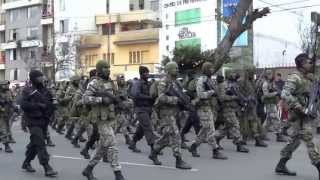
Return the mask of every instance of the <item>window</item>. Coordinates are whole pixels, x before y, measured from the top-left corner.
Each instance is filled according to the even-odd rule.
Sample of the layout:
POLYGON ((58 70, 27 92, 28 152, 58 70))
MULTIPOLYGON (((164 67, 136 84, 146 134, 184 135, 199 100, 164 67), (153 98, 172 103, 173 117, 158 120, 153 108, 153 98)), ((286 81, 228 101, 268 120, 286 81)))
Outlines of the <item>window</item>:
POLYGON ((136 64, 136 52, 133 52, 133 64, 136 64))
POLYGON ((16 67, 16 69, 12 69, 10 72, 10 80, 18 80, 19 71, 16 67))
POLYGON ((147 56, 147 54, 145 54, 149 51, 130 51, 129 54, 129 64, 139 64, 143 62, 143 58, 147 56))
POLYGON ((166 25, 166 29, 168 30, 169 29, 169 25, 166 25))
POLYGON ((130 4, 129 8, 131 12, 132 11, 134 10, 134 4, 130 4))
POLYGON ((107 60, 107 58, 106 55, 107 57, 106 53, 103 53, 103 60, 107 60))
POLYGON ((114 53, 111 53, 111 65, 115 64, 114 63, 114 53))
POLYGON ((33 39, 37 38, 39 29, 38 27, 31 27, 33 28, 28 28, 27 31, 27 39, 33 39))
POLYGON ((65 0, 60 0, 60 4, 59 2, 60 6, 60 11, 64 11, 65 9, 65 0))
POLYGON ((16 69, 18 68, 14 69, 14 79, 12 80, 18 80, 18 69, 16 69))
POLYGON ((166 19, 168 19, 169 15, 167 13, 166 15, 166 19))
POLYGON ((60 31, 61 33, 65 33, 68 32, 68 28, 69 22, 68 20, 60 20, 60 31))
POLYGON ((167 45, 166 48, 167 51, 169 51, 169 45, 167 45))
POLYGON ((38 7, 36 6, 31 7, 27 8, 27 18, 30 19, 35 18, 38 12, 38 7))
POLYGON ((109 0, 107 0, 106 9, 108 15, 110 11, 110 4, 109 0))
POLYGON ((132 52, 129 52, 129 64, 130 64, 134 63, 132 61, 132 52))
POLYGON ((9 57, 10 61, 13 61, 17 60, 17 53, 16 49, 10 49, 9 52, 9 57))
POLYGON ((141 51, 141 63, 143 63, 150 59, 149 55, 149 51, 147 50, 143 51, 141 51))
POLYGON ((110 27, 109 22, 108 24, 102 25, 102 34, 105 35, 109 35, 109 27, 112 28, 110 30, 110 35, 116 34, 115 33, 115 25, 113 22, 111 25, 111 27, 110 27))
POLYGON ((144 0, 139 0, 139 9, 142 10, 144 9, 144 0))
POLYGON ((16 29, 13 29, 9 30, 9 40, 11 41, 15 41, 17 38, 17 34, 16 29))
POLYGON ((167 40, 169 40, 169 36, 167 34, 166 39, 167 40))
POLYGON ((19 15, 20 9, 13 9, 15 10, 10 10, 9 12, 10 22, 13 22, 19 19, 19 15))
POLYGON ((30 53, 30 57, 29 55, 30 59, 35 59, 36 58, 36 54, 34 50, 31 50, 30 53))
POLYGON ((140 52, 141 51, 137 51, 137 62, 139 65, 141 61, 139 60, 141 60, 140 57, 141 59, 140 52))

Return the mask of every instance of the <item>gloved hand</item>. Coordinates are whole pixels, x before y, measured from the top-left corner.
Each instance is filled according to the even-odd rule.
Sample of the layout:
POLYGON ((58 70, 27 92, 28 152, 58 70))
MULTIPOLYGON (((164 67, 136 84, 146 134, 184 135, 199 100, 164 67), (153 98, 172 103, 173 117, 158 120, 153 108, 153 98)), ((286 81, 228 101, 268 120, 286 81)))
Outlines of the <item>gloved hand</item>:
POLYGON ((102 99, 102 104, 107 105, 111 104, 112 102, 110 98, 105 97, 103 98, 102 99))

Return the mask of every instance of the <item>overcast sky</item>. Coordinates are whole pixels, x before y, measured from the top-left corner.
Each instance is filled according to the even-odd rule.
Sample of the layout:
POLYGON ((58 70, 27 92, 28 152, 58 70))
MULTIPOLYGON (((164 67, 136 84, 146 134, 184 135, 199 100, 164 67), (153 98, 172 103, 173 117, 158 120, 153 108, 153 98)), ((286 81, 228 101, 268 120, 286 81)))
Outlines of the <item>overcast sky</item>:
POLYGON ((320 0, 303 0, 305 1, 299 0, 254 0, 254 8, 261 7, 270 7, 272 12, 272 13, 262 19, 257 20, 254 25, 254 29, 255 33, 259 33, 285 39, 285 40, 299 44, 300 40, 298 32, 299 21, 303 20, 305 25, 306 24, 310 23, 311 15, 310 15, 312 11, 318 11, 320 14, 320 0), (302 9, 298 9, 287 11, 284 9, 291 9, 294 8, 300 8, 302 9), (307 7, 303 8, 305 6, 314 6, 312 7, 307 7), (279 5, 278 7, 275 5, 279 5))

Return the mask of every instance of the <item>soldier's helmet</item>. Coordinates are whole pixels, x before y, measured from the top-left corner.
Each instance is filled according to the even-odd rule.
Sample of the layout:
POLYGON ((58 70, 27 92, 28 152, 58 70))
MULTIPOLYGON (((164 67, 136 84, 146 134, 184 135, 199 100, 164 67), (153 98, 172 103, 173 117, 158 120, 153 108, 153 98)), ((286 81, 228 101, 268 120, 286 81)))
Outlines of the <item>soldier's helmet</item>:
POLYGON ((207 72, 209 69, 213 67, 213 64, 210 62, 206 62, 202 65, 202 69, 201 69, 203 73, 207 72))
POLYGON ((75 75, 71 77, 70 80, 72 82, 76 82, 81 80, 81 77, 77 75, 75 75))
POLYGON ((168 62, 165 67, 165 71, 169 74, 173 74, 178 72, 178 64, 176 62, 172 61, 170 62, 168 62))

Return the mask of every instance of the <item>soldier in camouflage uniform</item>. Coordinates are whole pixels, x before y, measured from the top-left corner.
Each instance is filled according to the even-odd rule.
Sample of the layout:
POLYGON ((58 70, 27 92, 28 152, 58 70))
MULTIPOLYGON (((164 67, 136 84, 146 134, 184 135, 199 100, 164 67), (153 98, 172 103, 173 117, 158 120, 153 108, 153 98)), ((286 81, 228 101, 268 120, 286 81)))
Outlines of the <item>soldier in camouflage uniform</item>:
MULTIPOLYGON (((65 138, 72 140, 72 136, 75 128, 77 118, 72 118, 70 112, 70 111, 72 108, 73 103, 73 99, 76 95, 77 93, 76 93, 79 88, 80 78, 79 76, 72 76, 74 77, 70 78, 70 84, 66 91, 64 98, 61 100, 67 103, 67 115, 68 117, 66 123, 66 127, 68 128, 66 133, 65 138)), ((79 97, 81 93, 78 90, 78 95, 77 96, 79 97)))
POLYGON ((72 123, 76 125, 77 124, 79 128, 72 140, 71 142, 74 146, 76 148, 80 148, 79 142, 78 142, 82 135, 86 130, 86 128, 89 126, 85 126, 81 123, 78 122, 82 121, 81 122, 84 120, 79 120, 84 116, 81 116, 82 113, 86 113, 85 109, 81 108, 83 107, 83 104, 82 97, 84 93, 84 89, 81 87, 80 86, 80 78, 79 76, 75 76, 70 79, 72 79, 71 82, 76 83, 73 85, 78 86, 78 87, 72 98, 72 102, 70 104, 70 111, 71 113, 70 120, 74 121, 72 123))
POLYGON ((117 143, 114 131, 112 125, 115 120, 115 104, 119 103, 119 100, 114 96, 115 92, 115 87, 112 80, 111 81, 109 77, 110 73, 110 68, 109 64, 105 61, 99 61, 96 66, 97 74, 97 79, 92 80, 88 85, 88 86, 83 97, 84 103, 90 105, 91 107, 90 115, 93 121, 97 122, 100 138, 96 152, 94 156, 90 161, 88 165, 84 170, 82 174, 88 178, 88 180, 96 180, 92 173, 93 169, 99 162, 108 152, 111 153, 111 166, 113 169, 115 174, 116 180, 125 180, 121 172, 121 167, 118 161, 118 148, 116 147, 117 143))
POLYGON ((318 170, 320 173, 320 156, 319 151, 316 145, 313 140, 314 134, 313 130, 313 126, 315 118, 309 115, 308 110, 308 101, 309 95, 315 76, 313 76, 313 61, 309 58, 307 54, 301 54, 296 57, 295 61, 297 68, 298 72, 292 74, 288 77, 281 95, 282 98, 289 107, 289 122, 293 131, 291 135, 291 139, 287 145, 281 150, 281 158, 275 169, 276 173, 292 176, 296 176, 296 173, 288 170, 286 166, 287 161, 291 159, 293 153, 300 145, 302 140, 306 145, 309 157, 312 163, 318 170))
POLYGON ((1 81, 0 84, 0 143, 1 141, 4 145, 5 147, 5 152, 10 153, 12 153, 13 152, 9 144, 10 138, 9 140, 10 132, 8 131, 7 124, 8 120, 9 122, 11 112, 12 112, 13 101, 9 88, 10 81, 1 81))
POLYGON ((168 95, 168 88, 173 87, 176 91, 180 91, 182 94, 182 89, 181 85, 177 82, 178 70, 178 65, 174 62, 170 62, 166 64, 165 69, 167 76, 160 81, 158 85, 158 97, 156 101, 155 105, 158 109, 162 133, 162 135, 159 140, 156 141, 149 157, 154 163, 156 165, 161 165, 161 163, 157 157, 162 149, 168 146, 171 146, 173 154, 176 159, 176 168, 183 169, 191 169, 191 166, 182 160, 182 155, 180 151, 181 138, 180 135, 176 120, 177 114, 180 111, 178 102, 179 98, 175 96, 168 95))
POLYGON ((262 99, 263 102, 265 106, 266 114, 266 119, 264 123, 264 128, 268 131, 273 131, 276 133, 277 139, 275 139, 279 142, 286 142, 286 140, 282 134, 281 133, 281 121, 277 111, 277 96, 279 96, 274 83, 273 82, 273 73, 270 69, 266 71, 265 79, 262 85, 263 94, 262 99))
POLYGON ((260 120, 257 115, 256 108, 257 110, 257 98, 255 88, 254 76, 255 72, 255 68, 253 67, 249 67, 245 69, 245 73, 243 79, 238 82, 239 86, 239 90, 242 95, 246 100, 246 105, 247 105, 240 113, 240 117, 241 121, 240 126, 242 125, 243 130, 242 134, 244 137, 243 141, 246 143, 247 137, 248 139, 249 134, 245 134, 243 133, 247 133, 251 132, 253 137, 256 141, 255 145, 259 147, 267 147, 266 143, 262 141, 262 137, 261 133, 258 128, 259 126, 260 120))
POLYGON ((68 86, 68 82, 65 81, 60 83, 60 86, 57 92, 56 93, 56 97, 58 102, 57 115, 58 122, 57 133, 62 134, 63 134, 63 129, 67 120, 68 120, 68 111, 67 107, 68 103, 64 100, 64 95, 65 97, 66 90, 68 86))
POLYGON ((199 101, 197 104, 197 114, 199 117, 201 123, 201 127, 200 131, 197 135, 195 142, 194 141, 189 150, 192 154, 193 157, 200 157, 197 151, 197 147, 202 143, 207 142, 211 146, 214 159, 227 159, 227 157, 220 152, 219 152, 215 137, 215 127, 214 125, 217 118, 218 112, 218 108, 217 89, 216 85, 211 78, 214 72, 213 65, 212 63, 207 62, 202 65, 202 71, 203 75, 198 79, 196 87, 197 95, 199 101))
POLYGON ((229 133, 232 138, 233 138, 233 142, 236 146, 238 152, 248 153, 249 151, 241 142, 242 137, 241 136, 240 129, 239 120, 236 114, 236 113, 238 106, 238 102, 239 98, 235 93, 233 89, 238 87, 233 87, 236 82, 236 73, 231 71, 230 74, 226 75, 227 81, 218 85, 219 87, 219 91, 218 95, 222 105, 221 108, 222 117, 224 122, 225 126, 223 129, 217 131, 216 136, 218 144, 220 144, 220 141, 229 133))
POLYGON ((131 138, 130 138, 128 129, 130 122, 131 115, 131 111, 133 106, 133 102, 128 96, 128 91, 125 79, 123 75, 121 75, 117 77, 117 84, 118 88, 116 94, 116 95, 120 97, 122 102, 121 105, 123 106, 118 106, 116 107, 117 117, 117 129, 124 135, 126 144, 130 145, 131 143, 131 138))

